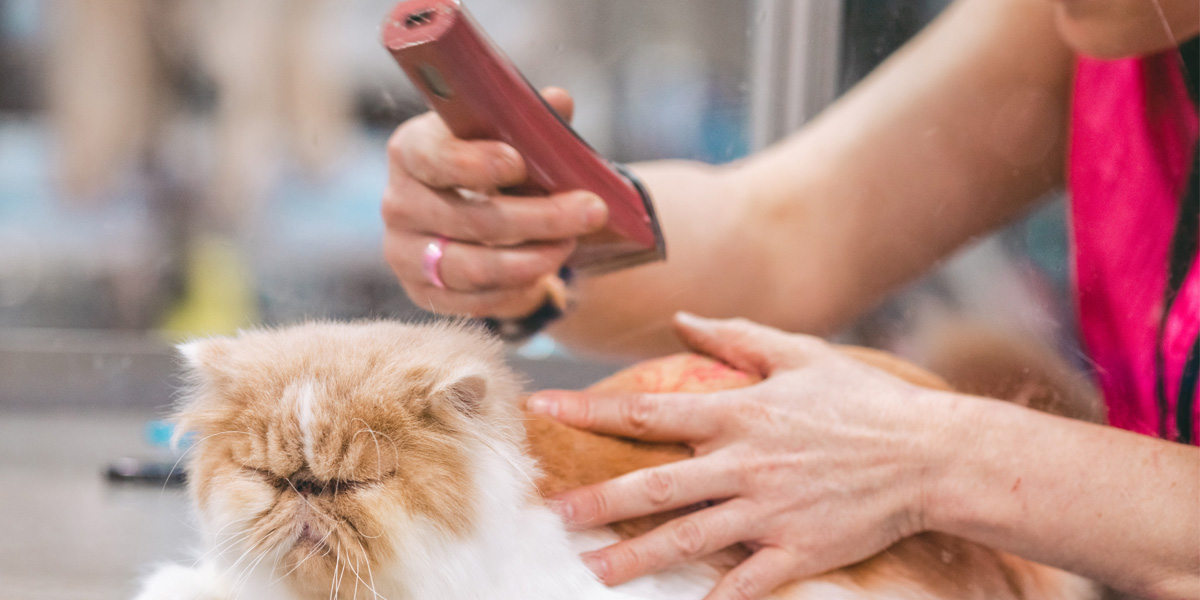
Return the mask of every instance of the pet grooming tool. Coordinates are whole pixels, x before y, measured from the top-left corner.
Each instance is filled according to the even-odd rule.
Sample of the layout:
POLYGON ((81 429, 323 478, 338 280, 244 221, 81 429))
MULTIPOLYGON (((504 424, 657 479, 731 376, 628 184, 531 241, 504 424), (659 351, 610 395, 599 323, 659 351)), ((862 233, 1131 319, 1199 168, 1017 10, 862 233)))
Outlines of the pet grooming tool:
MULTIPOLYGON (((554 112, 503 53, 490 41, 458 0, 407 0, 399 3, 383 23, 383 42, 432 109, 436 111, 458 138, 500 140, 514 147, 526 160, 530 181, 509 193, 523 194, 554 193, 582 189, 595 193, 608 205, 609 219, 605 229, 579 238, 577 247, 565 266, 583 273, 602 273, 665 258, 665 245, 649 194, 631 172, 599 155, 554 112)), ((549 293, 546 305, 527 318, 543 315, 551 319, 564 308, 560 294, 549 293)))

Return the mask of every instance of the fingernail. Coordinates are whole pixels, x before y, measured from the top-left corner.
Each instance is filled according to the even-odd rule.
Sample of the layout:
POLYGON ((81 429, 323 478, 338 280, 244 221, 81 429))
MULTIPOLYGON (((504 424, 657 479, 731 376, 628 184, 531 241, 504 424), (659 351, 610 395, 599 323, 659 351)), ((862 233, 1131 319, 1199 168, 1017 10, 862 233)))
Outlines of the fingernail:
POLYGON ((586 199, 586 203, 583 215, 583 224, 589 231, 603 225, 607 220, 608 212, 607 205, 597 196, 591 193, 585 195, 586 199))
POLYGON ((535 414, 539 414, 555 418, 558 416, 558 403, 544 396, 535 395, 528 400, 526 406, 528 411, 535 414))
POLYGON ((547 505, 550 510, 559 516, 565 523, 570 524, 573 519, 574 510, 571 504, 565 502, 555 501, 552 500, 547 502, 547 505))
POLYGON ((680 311, 675 313, 674 317, 677 322, 689 328, 696 329, 702 329, 707 328, 711 325, 711 321, 685 311, 680 311))
POLYGON ((595 553, 581 554, 581 558, 584 563, 599 579, 604 580, 607 576, 609 570, 607 561, 601 556, 595 553))

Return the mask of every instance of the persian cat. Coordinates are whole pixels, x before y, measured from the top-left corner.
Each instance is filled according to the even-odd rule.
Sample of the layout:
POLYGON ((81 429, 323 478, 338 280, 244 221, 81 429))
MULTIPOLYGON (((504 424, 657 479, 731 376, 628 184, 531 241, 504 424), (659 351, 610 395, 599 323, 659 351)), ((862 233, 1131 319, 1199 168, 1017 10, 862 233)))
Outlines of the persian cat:
MULTIPOLYGON (((700 561, 608 589, 587 570, 577 554, 647 531, 673 515, 629 520, 597 532, 569 533, 541 498, 555 492, 690 456, 688 448, 599 436, 521 414, 521 384, 503 362, 501 344, 468 324, 315 323, 192 342, 181 347, 192 381, 177 417, 179 430, 195 431, 198 440, 187 454, 189 486, 203 536, 201 552, 193 566, 162 565, 145 580, 138 600, 230 600, 385 599, 390 600, 701 599, 720 576, 748 554, 737 545, 700 561)), ((940 534, 927 533, 904 540, 868 561, 776 590, 775 598, 943 598, 947 599, 1088 598, 1091 584, 1075 576, 940 534)), ((594 385, 594 391, 705 391, 748 386, 756 379, 706 358, 685 354, 642 363, 594 385)), ((943 386, 934 376, 881 353, 847 349, 857 357, 923 386, 943 386)))

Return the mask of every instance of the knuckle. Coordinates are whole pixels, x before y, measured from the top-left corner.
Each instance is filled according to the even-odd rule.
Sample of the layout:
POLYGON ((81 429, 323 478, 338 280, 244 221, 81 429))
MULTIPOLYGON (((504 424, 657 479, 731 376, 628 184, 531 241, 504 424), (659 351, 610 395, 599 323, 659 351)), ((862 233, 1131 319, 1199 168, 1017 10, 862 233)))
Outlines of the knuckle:
POLYGON ((609 558, 610 565, 613 567, 611 575, 615 575, 619 577, 625 574, 642 572, 647 565, 649 557, 643 550, 631 544, 622 544, 612 548, 609 558))
POLYGON ((783 465, 778 460, 764 456, 756 456, 744 460, 739 471, 741 479, 742 488, 748 490, 772 490, 778 485, 783 465))
POLYGON ((677 521, 671 527, 669 532, 676 550, 682 555, 689 558, 701 555, 706 551, 707 540, 704 532, 693 520, 682 519, 677 521))
POLYGON ((409 220, 410 214, 410 202, 408 202, 408 196, 399 190, 397 185, 391 185, 385 191, 382 199, 380 211, 385 224, 389 227, 401 227, 409 220))
MULTIPOLYGON (((461 278, 468 288, 474 290, 482 290, 494 287, 497 279, 495 271, 487 266, 476 260, 466 260, 454 267, 458 272, 458 278, 461 278)), ((447 268, 443 265, 443 269, 447 268)))
POLYGON ((632 433, 636 435, 644 434, 651 424, 655 410, 655 403, 648 395, 637 395, 629 397, 625 402, 619 403, 620 409, 620 418, 632 433))
POLYGON ((749 456, 742 459, 736 472, 739 488, 746 491, 763 490, 765 485, 769 484, 771 479, 776 476, 777 465, 770 460, 760 456, 749 456))
POLYGON ((757 484, 759 480, 759 473, 750 464, 745 463, 738 469, 734 471, 734 475, 737 479, 738 488, 742 490, 753 490, 757 488, 757 484))
POLYGON ((607 498, 601 491, 592 489, 583 491, 578 501, 578 506, 581 510, 579 516, 588 521, 601 520, 608 514, 609 506, 607 498))
POLYGON ((646 470, 643 479, 647 499, 655 506, 660 507, 669 504, 676 495, 677 486, 675 478, 669 473, 658 469, 646 470))
POLYGON ((735 573, 730 576, 729 587, 729 598, 732 600, 753 600, 757 598, 758 588, 757 581, 752 577, 746 574, 735 573))
POLYGON ((767 407, 753 399, 740 397, 730 401, 729 412, 731 420, 745 430, 753 427, 761 422, 770 420, 767 407))
POLYGON ((455 173, 458 179, 464 183, 470 183, 480 180, 479 174, 487 168, 477 153, 469 151, 467 147, 457 146, 444 148, 441 157, 449 169, 455 173))
POLYGON ((394 160, 402 160, 404 156, 405 148, 409 134, 415 120, 409 120, 397 127, 388 138, 386 145, 386 153, 394 160))
POLYGON ((386 150, 389 158, 400 171, 409 174, 413 172, 415 166, 420 165, 422 160, 427 159, 427 148, 418 142, 423 138, 420 134, 423 118, 417 117, 406 122, 397 128, 387 141, 386 150))
POLYGON ((574 402, 568 404, 563 408, 569 411, 569 416, 574 424, 583 429, 589 429, 595 426, 595 422, 594 411, 595 407, 592 398, 587 395, 583 395, 576 398, 574 402))
POLYGON ((582 219, 571 220, 570 215, 576 212, 582 213, 582 211, 572 211, 568 205, 569 199, 558 197, 552 202, 546 204, 544 209, 537 212, 538 221, 537 225, 548 236, 567 236, 582 228, 582 219))

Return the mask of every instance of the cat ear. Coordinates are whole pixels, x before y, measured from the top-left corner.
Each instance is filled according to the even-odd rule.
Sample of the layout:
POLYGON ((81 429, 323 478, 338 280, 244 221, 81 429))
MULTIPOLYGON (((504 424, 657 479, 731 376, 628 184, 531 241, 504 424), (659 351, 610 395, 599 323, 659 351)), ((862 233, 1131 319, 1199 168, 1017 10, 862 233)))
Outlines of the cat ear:
POLYGON ((230 354, 233 346, 233 340, 222 337, 214 337, 205 339, 194 340, 177 345, 176 349, 184 361, 185 366, 194 373, 209 376, 214 376, 221 372, 225 358, 230 354))
POLYGON ((471 374, 458 377, 449 385, 441 390, 440 394, 450 405, 463 414, 472 415, 477 413, 481 404, 487 393, 488 388, 487 381, 482 374, 471 374))
POLYGON ((446 378, 447 383, 441 385, 427 395, 422 412, 425 417, 449 425, 459 422, 464 417, 472 417, 478 413, 489 388, 484 374, 473 371, 465 371, 446 378))

